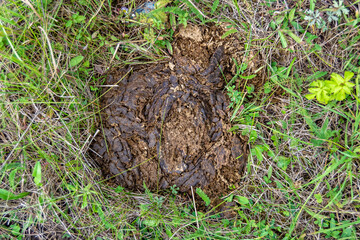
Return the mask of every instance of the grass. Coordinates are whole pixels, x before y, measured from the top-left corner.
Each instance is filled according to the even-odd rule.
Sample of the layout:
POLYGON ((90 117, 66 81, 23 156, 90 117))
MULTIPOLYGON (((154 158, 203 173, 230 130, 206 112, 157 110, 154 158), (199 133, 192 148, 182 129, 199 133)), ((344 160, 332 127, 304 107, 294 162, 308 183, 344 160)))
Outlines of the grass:
POLYGON ((141 3, 137 1, 57 1, 45 0, 21 1, 10 0, 0 2, 0 199, 0 237, 6 239, 253 239, 360 239, 360 179, 359 88, 360 58, 359 1, 344 1, 344 6, 351 12, 339 16, 338 21, 326 22, 326 12, 333 7, 310 0, 288 1, 282 5, 276 5, 277 1, 173 1, 168 7, 170 27, 155 17, 152 23, 145 18, 139 20, 120 18, 118 10, 121 6, 136 7, 141 3), (220 21, 232 24, 232 33, 246 38, 245 55, 254 60, 255 64, 245 66, 232 84, 256 73, 257 77, 246 81, 246 86, 227 88, 238 91, 234 100, 233 129, 248 139, 249 158, 244 177, 239 180, 241 186, 223 200, 234 206, 230 212, 213 212, 211 207, 204 211, 196 208, 197 202, 173 188, 161 194, 131 192, 104 182, 100 172, 88 154, 91 143, 101 126, 98 116, 101 85, 105 82, 109 69, 167 59, 175 29, 184 23, 201 25, 220 21), (331 72, 343 75, 346 70, 356 73, 351 81, 356 85, 344 101, 332 101, 325 105, 304 97, 311 82, 320 79, 330 79, 331 72), (311 25, 305 18, 307 9, 320 10, 326 26, 311 25), (267 82, 264 86, 253 84, 255 79, 267 82))

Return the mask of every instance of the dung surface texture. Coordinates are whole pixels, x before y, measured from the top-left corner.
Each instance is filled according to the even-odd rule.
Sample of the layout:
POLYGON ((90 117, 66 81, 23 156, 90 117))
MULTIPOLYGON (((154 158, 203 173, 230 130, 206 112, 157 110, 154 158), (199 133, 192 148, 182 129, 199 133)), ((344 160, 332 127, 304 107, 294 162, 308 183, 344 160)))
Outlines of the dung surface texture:
POLYGON ((103 133, 97 137, 92 148, 97 154, 96 160, 102 168, 105 175, 114 177, 117 183, 124 187, 131 189, 143 189, 143 183, 151 190, 165 189, 175 185, 183 192, 189 191, 191 187, 201 187, 209 196, 214 197, 225 193, 229 186, 235 186, 239 184, 246 157, 244 151, 242 141, 237 135, 229 132, 231 126, 230 121, 229 99, 224 90, 225 83, 224 76, 231 77, 231 60, 234 56, 235 49, 240 50, 240 41, 235 39, 231 43, 222 41, 220 37, 224 32, 221 28, 216 27, 200 29, 191 26, 179 31, 173 44, 174 52, 172 59, 168 62, 152 65, 138 66, 124 77, 128 69, 117 70, 109 78, 107 84, 115 84, 119 86, 103 90, 108 92, 101 98, 103 133))

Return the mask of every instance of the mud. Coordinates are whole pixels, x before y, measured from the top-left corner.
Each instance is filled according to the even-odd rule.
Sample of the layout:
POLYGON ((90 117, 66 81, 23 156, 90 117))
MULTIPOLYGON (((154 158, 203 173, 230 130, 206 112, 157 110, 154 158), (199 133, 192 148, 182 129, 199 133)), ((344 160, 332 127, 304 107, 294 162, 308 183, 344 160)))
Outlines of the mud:
POLYGON ((200 187, 211 197, 218 196, 225 193, 230 186, 238 186, 246 160, 243 141, 239 137, 229 131, 231 126, 230 122, 229 99, 224 90, 225 83, 224 78, 232 79, 234 67, 231 57, 240 58, 236 55, 242 48, 242 44, 239 39, 235 38, 224 40, 220 38, 225 30, 219 27, 199 28, 191 26, 179 31, 173 44, 174 54, 170 62, 153 65, 139 66, 133 69, 129 75, 124 75, 130 69, 120 69, 111 74, 106 84, 115 84, 119 86, 103 90, 108 92, 101 99, 103 131, 96 139, 92 147, 97 154, 96 160, 102 168, 105 175, 114 176, 118 184, 129 189, 138 189, 142 190, 145 183, 148 188, 154 190, 164 189, 174 185, 178 186, 181 192, 187 192, 192 187, 200 187))

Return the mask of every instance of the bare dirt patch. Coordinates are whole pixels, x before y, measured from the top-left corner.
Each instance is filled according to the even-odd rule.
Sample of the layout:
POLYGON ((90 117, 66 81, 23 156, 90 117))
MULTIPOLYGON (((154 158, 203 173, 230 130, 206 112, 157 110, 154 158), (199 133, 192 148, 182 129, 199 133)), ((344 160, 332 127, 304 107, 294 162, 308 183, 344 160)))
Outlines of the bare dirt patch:
POLYGON ((114 176, 118 184, 131 189, 143 189, 143 184, 153 190, 164 189, 174 185, 178 186, 182 192, 187 192, 192 187, 201 187, 209 196, 214 197, 226 192, 229 186, 238 186, 247 159, 244 147, 244 142, 238 135, 228 132, 231 126, 230 122, 229 99, 224 90, 225 82, 224 77, 229 80, 233 76, 235 67, 232 58, 242 60, 241 52, 243 45, 239 38, 231 36, 222 41, 221 36, 226 32, 223 28, 214 26, 200 28, 193 25, 185 29, 180 29, 173 44, 174 54, 172 59, 168 62, 134 67, 131 73, 119 82, 129 69, 119 69, 110 75, 107 84, 118 84, 107 92, 101 100, 104 135, 98 136, 92 148, 98 153, 96 159, 106 176, 114 176))

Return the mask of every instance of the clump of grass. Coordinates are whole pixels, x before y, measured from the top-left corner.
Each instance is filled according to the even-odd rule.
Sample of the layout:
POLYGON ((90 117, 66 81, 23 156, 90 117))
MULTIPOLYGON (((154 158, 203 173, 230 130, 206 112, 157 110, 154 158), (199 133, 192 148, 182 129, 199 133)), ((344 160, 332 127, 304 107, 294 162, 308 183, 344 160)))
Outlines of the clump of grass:
POLYGON ((359 238, 359 143, 359 27, 354 4, 348 6, 350 13, 328 24, 328 30, 322 31, 309 25, 303 9, 317 10, 313 1, 286 1, 285 5, 275 7, 276 1, 243 2, 233 1, 174 1, 161 11, 169 15, 169 24, 159 25, 119 16, 117 9, 122 6, 135 7, 141 3, 136 1, 118 2, 117 6, 101 1, 10 1, 0 3, 0 109, 0 196, 1 200, 0 233, 3 238, 37 238, 134 239, 161 239, 208 238, 237 239, 258 237, 267 239, 327 237, 349 239, 359 238), (244 65, 238 61, 241 72, 229 85, 234 102, 234 128, 248 140, 249 161, 241 187, 221 200, 232 206, 229 218, 223 218, 229 211, 217 213, 211 207, 205 211, 198 211, 192 197, 178 194, 175 187, 171 191, 158 195, 150 192, 136 193, 105 183, 98 168, 87 153, 92 140, 100 127, 98 116, 99 85, 103 83, 110 68, 156 61, 171 53, 171 40, 178 25, 187 23, 202 24, 220 21, 229 22, 229 32, 224 36, 241 33, 246 35, 245 56, 257 63, 244 65), (355 73, 355 91, 342 101, 322 105, 304 98, 309 83, 336 72, 341 75, 347 70, 355 73), (239 79, 247 79, 245 84, 239 79))

